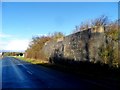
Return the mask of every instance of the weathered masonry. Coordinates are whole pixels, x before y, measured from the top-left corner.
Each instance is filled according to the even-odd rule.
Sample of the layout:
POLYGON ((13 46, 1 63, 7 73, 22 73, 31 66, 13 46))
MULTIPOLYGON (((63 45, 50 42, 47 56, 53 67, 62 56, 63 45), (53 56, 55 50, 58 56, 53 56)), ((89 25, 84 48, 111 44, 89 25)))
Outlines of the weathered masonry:
POLYGON ((75 33, 67 36, 63 38, 58 40, 59 41, 53 41, 55 40, 46 43, 43 49, 44 52, 47 57, 50 57, 56 55, 56 56, 61 58, 72 59, 76 61, 87 61, 96 62, 101 60, 98 54, 99 50, 99 47, 103 45, 105 45, 106 39, 104 31, 105 31, 105 27, 100 26, 100 27, 89 28, 89 29, 78 32, 75 33))

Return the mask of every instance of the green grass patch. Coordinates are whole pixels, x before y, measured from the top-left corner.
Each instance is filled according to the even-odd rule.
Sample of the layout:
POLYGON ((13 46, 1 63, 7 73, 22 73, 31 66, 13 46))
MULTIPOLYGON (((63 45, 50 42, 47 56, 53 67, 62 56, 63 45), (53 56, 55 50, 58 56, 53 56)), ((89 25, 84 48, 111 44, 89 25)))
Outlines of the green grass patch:
POLYGON ((41 64, 48 63, 48 62, 43 60, 37 59, 32 59, 23 57, 17 56, 15 57, 13 57, 27 62, 34 64, 41 64))

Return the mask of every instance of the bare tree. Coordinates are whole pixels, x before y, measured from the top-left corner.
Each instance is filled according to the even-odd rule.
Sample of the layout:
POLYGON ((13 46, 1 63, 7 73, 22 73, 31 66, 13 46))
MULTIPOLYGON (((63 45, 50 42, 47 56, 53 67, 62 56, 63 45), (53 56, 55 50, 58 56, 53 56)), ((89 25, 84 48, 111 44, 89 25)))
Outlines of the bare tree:
POLYGON ((103 15, 99 17, 94 20, 92 20, 92 26, 104 26, 108 24, 108 17, 104 15, 103 15))
POLYGON ((82 23, 84 22, 82 22, 80 26, 80 30, 84 30, 89 28, 91 25, 89 24, 91 23, 87 21, 87 22, 82 23))

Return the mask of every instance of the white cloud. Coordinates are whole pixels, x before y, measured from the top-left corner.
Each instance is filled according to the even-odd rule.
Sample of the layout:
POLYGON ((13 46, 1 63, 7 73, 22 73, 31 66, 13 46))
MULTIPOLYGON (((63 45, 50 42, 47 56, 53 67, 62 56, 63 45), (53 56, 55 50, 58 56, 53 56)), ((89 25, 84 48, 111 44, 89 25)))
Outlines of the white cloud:
POLYGON ((5 38, 12 37, 12 35, 11 35, 0 33, 0 38, 5 38))
POLYGON ((0 40, 0 50, 2 50, 7 43, 8 42, 2 42, 4 41, 0 40))
POLYGON ((19 39, 14 36, 15 35, 10 35, 2 33, 0 33, 0 50, 5 50, 18 51, 22 51, 26 50, 30 41, 27 39, 19 39))
MULTIPOLYGON (((16 39, 14 40, 10 40, 7 45, 5 42, 6 45, 2 48, 5 50, 18 51, 22 51, 27 49, 29 42, 29 40, 27 40, 16 39)), ((3 44, 4 44, 4 43, 3 42, 3 44)))

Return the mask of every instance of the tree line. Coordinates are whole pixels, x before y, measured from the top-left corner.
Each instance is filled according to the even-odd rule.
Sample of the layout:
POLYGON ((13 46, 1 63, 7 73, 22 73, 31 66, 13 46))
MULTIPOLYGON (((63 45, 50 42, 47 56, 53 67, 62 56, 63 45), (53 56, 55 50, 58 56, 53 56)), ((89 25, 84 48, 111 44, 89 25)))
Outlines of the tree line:
POLYGON ((2 52, 2 56, 23 56, 24 53, 20 52, 2 52))

